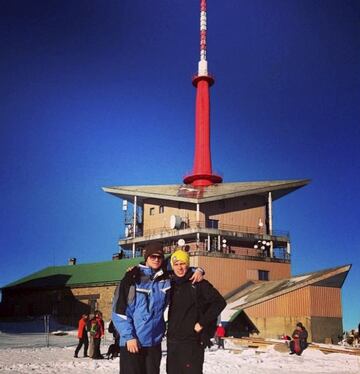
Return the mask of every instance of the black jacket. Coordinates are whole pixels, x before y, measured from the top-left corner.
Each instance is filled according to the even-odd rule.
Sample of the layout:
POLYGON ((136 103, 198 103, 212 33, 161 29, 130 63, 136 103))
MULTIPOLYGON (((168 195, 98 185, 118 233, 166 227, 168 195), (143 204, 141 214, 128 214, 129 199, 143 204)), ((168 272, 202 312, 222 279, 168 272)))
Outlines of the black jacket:
POLYGON ((167 336, 169 341, 200 341, 206 345, 209 345, 209 340, 213 337, 216 327, 217 317, 226 306, 226 302, 220 294, 208 281, 204 280, 193 285, 189 279, 192 275, 192 271, 190 269, 183 278, 174 277, 170 294, 169 320, 167 336), (194 327, 197 322, 204 327, 200 334, 195 332, 194 327))

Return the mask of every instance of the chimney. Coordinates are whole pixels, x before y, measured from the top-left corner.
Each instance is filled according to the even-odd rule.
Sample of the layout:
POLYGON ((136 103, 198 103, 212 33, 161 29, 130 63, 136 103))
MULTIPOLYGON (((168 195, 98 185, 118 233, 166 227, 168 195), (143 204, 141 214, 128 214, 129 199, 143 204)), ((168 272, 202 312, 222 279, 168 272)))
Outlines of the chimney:
POLYGON ((76 265, 76 258, 70 258, 68 261, 68 265, 76 265))

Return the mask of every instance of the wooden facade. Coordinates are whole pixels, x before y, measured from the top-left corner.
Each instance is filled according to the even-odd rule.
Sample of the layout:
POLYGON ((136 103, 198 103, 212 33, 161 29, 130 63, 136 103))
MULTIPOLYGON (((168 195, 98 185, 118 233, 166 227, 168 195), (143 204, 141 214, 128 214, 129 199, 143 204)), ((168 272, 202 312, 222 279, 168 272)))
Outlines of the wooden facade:
POLYGON ((297 322, 301 321, 308 330, 310 341, 324 342, 326 338, 331 338, 335 343, 342 331, 341 288, 311 286, 307 286, 276 297, 245 309, 244 310, 248 316, 260 332, 259 336, 267 338, 279 337, 285 333, 291 335, 297 322))
POLYGON ((266 204, 263 197, 256 197, 246 198, 236 198, 211 202, 202 204, 198 218, 196 212, 196 204, 182 202, 148 199, 143 206, 143 231, 145 235, 154 232, 159 228, 166 229, 171 229, 170 224, 171 216, 175 215, 182 218, 183 222, 183 227, 190 227, 199 223, 205 223, 209 220, 219 221, 220 227, 239 227, 255 229, 258 232, 265 233, 266 211, 266 204), (265 225, 259 228, 259 221, 263 222, 265 225))
POLYGON ((287 317, 297 315, 312 315, 321 317, 325 316, 330 317, 341 317, 342 313, 341 308, 341 289, 337 288, 324 287, 308 286, 271 299, 260 304, 251 307, 246 311, 254 317, 282 316, 287 317))
POLYGON ((289 263, 278 262, 246 260, 247 259, 209 256, 191 256, 191 265, 196 267, 199 266, 206 270, 206 279, 210 281, 219 291, 223 296, 249 281, 259 281, 259 270, 267 271, 269 276, 269 280, 275 280, 289 278, 291 269, 289 263))

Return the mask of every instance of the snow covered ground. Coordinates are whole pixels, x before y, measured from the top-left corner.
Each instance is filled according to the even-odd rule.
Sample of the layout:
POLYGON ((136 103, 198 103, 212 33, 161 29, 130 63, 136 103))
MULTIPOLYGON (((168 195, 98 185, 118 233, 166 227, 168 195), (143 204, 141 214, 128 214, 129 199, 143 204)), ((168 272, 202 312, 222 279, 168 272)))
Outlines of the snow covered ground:
MULTIPOLYGON (((29 373, 42 374, 87 374, 95 370, 99 374, 112 374, 118 372, 119 364, 119 358, 112 360, 94 360, 87 358, 73 358, 74 352, 77 342, 77 332, 70 327, 58 325, 53 322, 50 331, 52 331, 48 339, 44 333, 44 325, 42 320, 34 320, 23 323, 0 323, 0 374, 10 373, 15 374, 25 374, 29 373), (49 341, 49 347, 45 346, 49 341)), ((242 348, 226 341, 224 350, 218 350, 214 347, 210 350, 206 351, 204 369, 204 374, 235 374, 239 373, 250 374, 328 374, 360 374, 360 356, 353 356, 339 353, 325 354, 318 350, 310 349, 305 350, 302 356, 290 355, 286 352, 279 352, 279 344, 262 349, 242 348)), ((108 345, 112 343, 112 335, 107 333, 102 343, 101 352, 106 353, 108 345)), ((161 365, 161 374, 165 374, 166 352, 166 342, 163 346, 163 357, 161 365)))
MULTIPOLYGON (((238 373, 255 374, 299 374, 310 373, 323 374, 327 373, 342 374, 360 373, 360 357, 337 353, 325 354, 317 350, 309 349, 305 350, 302 356, 290 355, 286 352, 280 353, 271 346, 265 350, 247 349, 237 351, 212 349, 206 352, 204 368, 204 374, 234 374, 238 373)), ((13 348, 6 347, 5 343, 9 336, 2 333, 0 337, 2 344, 0 351, 0 373, 22 374, 26 373, 47 374, 53 373, 60 374, 83 374, 95 371, 100 374, 117 373, 119 365, 119 358, 112 360, 94 360, 87 358, 73 359, 74 347, 73 336, 71 344, 61 348, 60 339, 58 346, 46 347, 35 347, 13 348)), ((165 374, 166 346, 164 345, 163 357, 161 365, 161 373, 165 374)), ((102 345, 102 353, 106 351, 107 345, 102 345)), ((64 343, 64 337, 56 337, 61 339, 64 343)))

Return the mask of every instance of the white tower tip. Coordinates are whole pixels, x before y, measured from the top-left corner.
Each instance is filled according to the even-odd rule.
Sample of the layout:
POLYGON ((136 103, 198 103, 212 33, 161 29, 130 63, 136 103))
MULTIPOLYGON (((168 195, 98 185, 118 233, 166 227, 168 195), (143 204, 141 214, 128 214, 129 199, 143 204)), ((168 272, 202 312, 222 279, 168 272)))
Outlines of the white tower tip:
POLYGON ((207 35, 207 21, 206 4, 206 0, 201 0, 200 7, 200 60, 198 64, 198 76, 208 76, 207 51, 206 39, 207 35))

